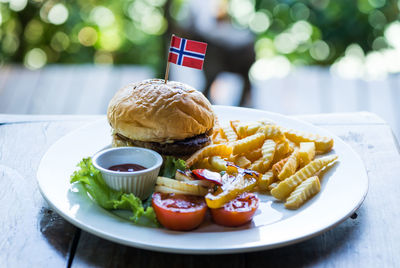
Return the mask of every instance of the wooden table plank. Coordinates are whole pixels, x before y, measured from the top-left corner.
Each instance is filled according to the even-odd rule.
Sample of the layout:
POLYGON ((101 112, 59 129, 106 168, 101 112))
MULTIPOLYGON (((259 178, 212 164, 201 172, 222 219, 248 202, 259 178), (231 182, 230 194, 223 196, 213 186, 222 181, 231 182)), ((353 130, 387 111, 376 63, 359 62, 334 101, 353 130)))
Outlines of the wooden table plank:
POLYGON ((64 121, 92 121, 97 120, 104 117, 104 115, 61 115, 63 116, 57 115, 30 115, 8 114, 0 114, 0 125, 11 124, 28 124, 37 122, 41 122, 64 121))
POLYGON ((385 121, 374 113, 366 112, 358 112, 356 113, 335 113, 319 114, 318 116, 312 115, 296 115, 292 117, 305 121, 307 121, 313 124, 318 126, 325 127, 331 125, 338 125, 342 126, 351 125, 375 125, 379 124, 384 125, 388 125, 385 121))
MULTIPOLYGON (((156 252, 134 248, 116 244, 105 240, 82 231, 75 257, 71 267, 150 267, 189 267, 209 268, 234 267, 246 267, 246 255, 242 254, 212 255, 199 255, 173 254, 156 252)), ((157 239, 151 238, 148 239, 157 239)))
POLYGON ((0 200, 1 204, 0 209, 1 220, 0 229, 0 267, 24 267, 28 266, 37 267, 54 267, 67 266, 70 252, 76 228, 64 220, 49 207, 39 192, 36 181, 36 171, 42 156, 51 144, 71 130, 88 122, 75 118, 75 121, 60 121, 17 124, 0 122, 0 200))

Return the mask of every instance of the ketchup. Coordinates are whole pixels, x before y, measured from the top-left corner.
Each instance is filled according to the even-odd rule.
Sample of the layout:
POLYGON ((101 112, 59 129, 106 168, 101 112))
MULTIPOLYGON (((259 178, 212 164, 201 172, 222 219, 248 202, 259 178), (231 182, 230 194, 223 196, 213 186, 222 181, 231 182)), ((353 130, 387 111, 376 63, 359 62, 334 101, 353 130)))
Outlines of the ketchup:
POLYGON ((140 165, 136 164, 126 163, 128 164, 125 164, 115 165, 108 168, 110 170, 120 172, 131 172, 138 171, 146 169, 146 168, 140 165))

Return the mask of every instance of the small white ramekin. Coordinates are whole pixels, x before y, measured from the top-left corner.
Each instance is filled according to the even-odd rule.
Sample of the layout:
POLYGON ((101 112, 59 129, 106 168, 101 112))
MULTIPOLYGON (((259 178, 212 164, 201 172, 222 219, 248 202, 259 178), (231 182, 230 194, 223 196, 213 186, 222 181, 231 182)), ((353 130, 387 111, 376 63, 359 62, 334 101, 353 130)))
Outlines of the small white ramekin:
POLYGON ((163 161, 161 156, 155 151, 138 147, 119 147, 104 150, 99 152, 93 156, 92 160, 94 167, 100 171, 106 184, 114 190, 121 190, 126 193, 131 193, 143 200, 147 198, 153 191, 159 171, 163 161), (131 172, 120 172, 109 170, 108 168, 115 165, 128 164, 137 164, 147 168, 143 170, 131 172))

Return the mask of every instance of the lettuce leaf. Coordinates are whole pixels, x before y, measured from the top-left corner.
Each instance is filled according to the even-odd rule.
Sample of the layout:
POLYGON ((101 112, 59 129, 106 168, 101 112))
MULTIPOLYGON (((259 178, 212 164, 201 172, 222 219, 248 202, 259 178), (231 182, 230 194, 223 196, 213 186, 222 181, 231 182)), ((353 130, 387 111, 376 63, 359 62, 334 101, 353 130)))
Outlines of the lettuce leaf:
POLYGON ((85 193, 91 196, 98 205, 108 210, 116 209, 131 210, 133 214, 133 216, 129 218, 136 224, 150 226, 154 227, 158 226, 155 213, 152 207, 147 205, 145 209, 140 199, 132 194, 125 194, 121 191, 116 191, 112 189, 105 183, 99 170, 96 169, 93 165, 90 157, 88 158, 84 158, 78 165, 79 169, 72 174, 70 183, 80 183, 85 193))
MULTIPOLYGON (((113 208, 116 209, 132 210, 133 216, 130 217, 130 219, 137 224, 144 225, 157 226, 157 221, 155 213, 151 206, 144 208, 141 200, 137 197, 131 193, 132 194, 123 194, 120 200, 115 200, 114 203, 113 208)), ((151 199, 151 197, 148 198, 151 199)))
POLYGON ((187 170, 186 163, 184 160, 175 158, 175 157, 170 156, 166 156, 164 160, 164 162, 159 174, 159 176, 167 177, 170 178, 174 178, 177 169, 183 170, 187 170))

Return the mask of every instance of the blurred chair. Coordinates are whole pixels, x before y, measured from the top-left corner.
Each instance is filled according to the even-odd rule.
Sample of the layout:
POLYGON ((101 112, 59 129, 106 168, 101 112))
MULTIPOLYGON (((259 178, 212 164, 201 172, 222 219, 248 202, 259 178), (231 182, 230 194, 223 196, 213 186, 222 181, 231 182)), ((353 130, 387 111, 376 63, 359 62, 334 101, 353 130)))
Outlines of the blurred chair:
POLYGON ((209 97, 210 87, 220 72, 226 72, 232 73, 240 75, 244 82, 239 104, 242 106, 251 106, 250 89, 250 83, 248 75, 249 68, 255 60, 254 43, 254 37, 248 29, 239 29, 232 26, 227 13, 227 1, 221 0, 207 0, 199 1, 191 0, 188 2, 189 14, 186 20, 178 25, 171 25, 171 32, 186 38, 207 42, 208 46, 204 67, 204 71, 206 80, 204 94, 209 97))

